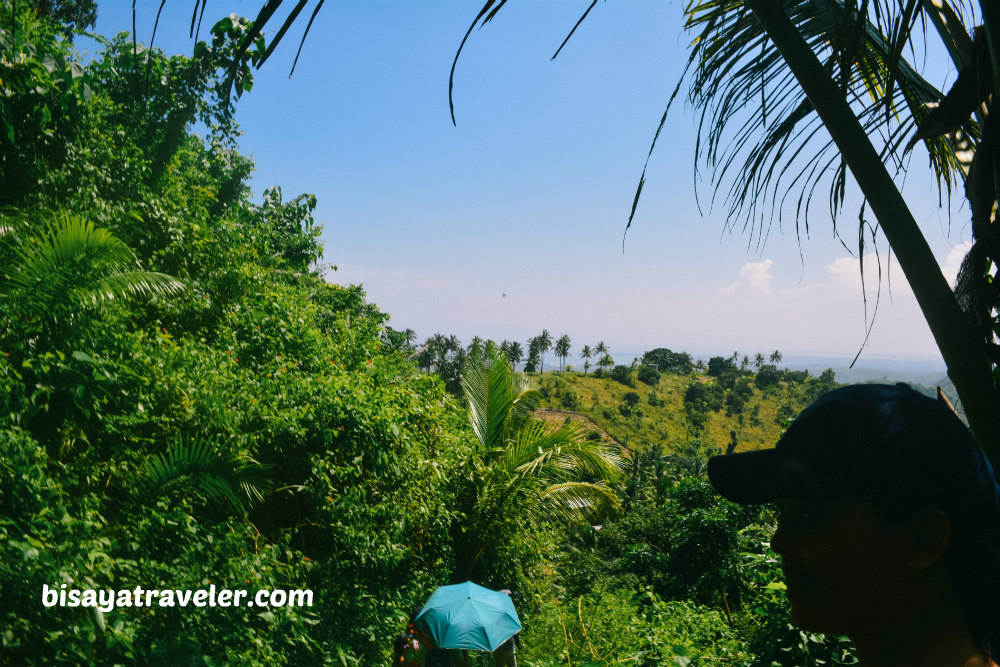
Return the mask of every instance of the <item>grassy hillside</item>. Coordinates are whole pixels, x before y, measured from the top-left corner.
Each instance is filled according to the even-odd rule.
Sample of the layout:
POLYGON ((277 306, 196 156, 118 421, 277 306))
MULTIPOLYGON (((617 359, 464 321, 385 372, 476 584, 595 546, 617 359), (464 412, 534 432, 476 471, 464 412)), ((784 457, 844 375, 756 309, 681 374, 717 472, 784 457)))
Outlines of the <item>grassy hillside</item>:
POLYGON ((573 372, 552 372, 532 377, 544 397, 541 407, 552 419, 558 415, 575 413, 594 424, 618 442, 634 450, 644 451, 656 443, 667 452, 685 453, 693 450, 726 449, 734 432, 738 442, 737 451, 774 445, 786 422, 817 396, 831 387, 830 378, 803 377, 802 373, 778 372, 782 379, 762 390, 756 385, 754 373, 744 374, 736 379, 711 377, 697 372, 682 375, 663 373, 653 386, 637 380, 631 372, 632 387, 613 379, 608 372, 601 377, 573 372), (685 398, 693 384, 703 385, 704 392, 711 398, 699 404, 685 398), (734 392, 743 396, 742 401, 728 396, 734 392))

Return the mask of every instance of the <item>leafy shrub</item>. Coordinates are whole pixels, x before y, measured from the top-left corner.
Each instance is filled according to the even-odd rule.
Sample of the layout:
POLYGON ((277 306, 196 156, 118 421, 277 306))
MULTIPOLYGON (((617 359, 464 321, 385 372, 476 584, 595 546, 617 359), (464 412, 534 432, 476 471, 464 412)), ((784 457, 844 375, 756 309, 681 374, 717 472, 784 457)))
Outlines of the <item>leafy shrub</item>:
POLYGON ((694 381, 685 389, 684 402, 685 408, 689 413, 706 413, 710 411, 718 411, 722 409, 725 394, 721 387, 713 383, 694 381))
POLYGON ((803 384, 808 381, 810 375, 808 370, 801 370, 797 371, 785 371, 783 374, 783 379, 787 382, 794 384, 803 384))
POLYGON ((635 389, 637 386, 637 372, 632 369, 630 366, 618 365, 611 370, 610 376, 613 380, 623 385, 635 389))
POLYGON ((780 375, 777 369, 774 365, 763 365, 758 371, 755 378, 756 388, 763 390, 778 384, 780 380, 780 375))
POLYGON ((664 407, 666 403, 664 399, 660 396, 658 392, 654 389, 650 393, 648 397, 648 404, 653 407, 664 407))
POLYGON ((660 372, 656 369, 650 366, 641 366, 637 372, 637 379, 646 384, 654 387, 659 383, 661 376, 660 372))
POLYGON ((732 391, 742 398, 747 399, 753 395, 753 380, 748 377, 742 377, 736 381, 736 382, 732 389, 732 391))
POLYGON ((543 603, 536 614, 526 619, 521 658, 526 667, 554 667, 568 663, 588 665, 628 663, 643 665, 687 666, 716 664, 720 660, 741 660, 747 657, 746 646, 728 625, 722 613, 684 601, 666 601, 647 589, 639 592, 598 588, 592 592, 562 601, 554 600, 543 603))
POLYGON ((580 406, 579 396, 571 389, 566 389, 563 394, 560 402, 561 406, 569 410, 577 410, 580 406))
POLYGON ((742 413, 745 405, 745 399, 739 394, 734 391, 728 391, 725 396, 726 416, 738 415, 742 413))
POLYGON ((642 358, 643 365, 656 365, 659 372, 671 372, 676 374, 683 375, 690 373, 695 367, 690 354, 681 352, 677 353, 665 348, 657 348, 653 350, 645 352, 642 358))
POLYGON ((731 358, 716 356, 709 359, 707 370, 709 376, 717 377, 726 373, 737 374, 739 369, 735 362, 731 358))

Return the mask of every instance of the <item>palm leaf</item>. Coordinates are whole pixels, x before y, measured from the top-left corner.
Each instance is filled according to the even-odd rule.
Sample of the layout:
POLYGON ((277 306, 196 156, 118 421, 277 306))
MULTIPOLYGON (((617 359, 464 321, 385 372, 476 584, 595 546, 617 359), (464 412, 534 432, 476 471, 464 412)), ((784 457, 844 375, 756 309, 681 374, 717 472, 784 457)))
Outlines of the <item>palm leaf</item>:
POLYGON ((139 487, 144 492, 152 495, 193 494, 202 496, 209 500, 223 501, 237 512, 247 511, 251 504, 262 499, 262 490, 268 487, 267 468, 247 455, 225 448, 213 439, 186 439, 178 437, 165 453, 153 455, 147 462, 139 487))
POLYGON ((8 297, 21 296, 20 302, 36 316, 50 317, 122 298, 176 294, 185 288, 182 283, 162 273, 143 271, 131 249, 107 229, 97 227, 80 216, 65 213, 54 215, 43 221, 23 219, 11 221, 13 244, 11 260, 0 278, 0 295, 8 297))
POLYGON ((472 506, 467 509, 468 523, 465 529, 464 546, 458 549, 462 567, 468 572, 494 538, 498 524, 507 520, 538 525, 543 520, 580 521, 617 506, 617 497, 605 483, 619 478, 623 460, 613 449, 603 443, 586 439, 587 431, 572 423, 545 422, 532 417, 539 398, 538 392, 528 388, 528 380, 523 374, 513 372, 502 350, 490 341, 485 347, 471 352, 463 368, 462 384, 469 406, 469 419, 480 445, 467 466, 476 487, 472 506))
MULTIPOLYGON (((817 185, 826 180, 829 185, 829 209, 835 221, 844 199, 846 175, 839 154, 778 52, 769 46, 764 30, 742 0, 690 2, 687 26, 699 32, 692 49, 696 63, 688 97, 701 110, 697 151, 700 160, 711 169, 714 192, 724 196, 730 226, 740 224, 762 243, 774 222, 781 223, 785 203, 795 202, 796 229, 808 235, 810 214, 817 185)), ((785 5, 789 18, 835 78, 856 110, 868 135, 879 137, 882 159, 896 172, 904 165, 905 139, 912 135, 930 103, 940 99, 942 94, 919 75, 902 57, 902 47, 914 29, 914 11, 897 11, 887 38, 879 27, 886 22, 884 10, 865 12, 852 0, 799 0, 785 5)), ((943 137, 925 140, 942 189, 950 194, 952 184, 964 176, 963 148, 943 137)), ((970 122, 966 139, 976 142, 979 128, 970 122)))

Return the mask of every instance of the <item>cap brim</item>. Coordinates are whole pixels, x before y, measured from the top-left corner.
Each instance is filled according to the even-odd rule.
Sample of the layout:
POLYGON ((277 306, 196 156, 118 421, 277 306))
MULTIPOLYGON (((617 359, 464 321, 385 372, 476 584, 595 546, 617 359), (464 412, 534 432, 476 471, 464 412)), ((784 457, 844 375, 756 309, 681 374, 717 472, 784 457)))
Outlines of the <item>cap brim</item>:
POLYGON ((712 457, 708 463, 708 474, 710 482, 723 497, 740 504, 760 504, 772 502, 778 498, 817 500, 826 496, 822 484, 814 471, 803 460, 779 449, 766 449, 712 457))

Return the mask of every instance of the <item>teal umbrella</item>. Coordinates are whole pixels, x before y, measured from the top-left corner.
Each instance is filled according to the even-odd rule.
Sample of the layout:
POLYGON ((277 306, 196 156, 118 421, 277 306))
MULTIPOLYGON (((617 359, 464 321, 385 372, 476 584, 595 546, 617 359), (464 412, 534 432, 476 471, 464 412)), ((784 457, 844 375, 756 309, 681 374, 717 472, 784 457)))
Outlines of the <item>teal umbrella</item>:
POLYGON ((521 631, 522 627, 510 597, 502 592, 491 590, 468 581, 460 584, 438 587, 416 617, 416 621, 426 628, 436 645, 441 648, 467 649, 489 651, 494 651, 509 638, 521 631))

